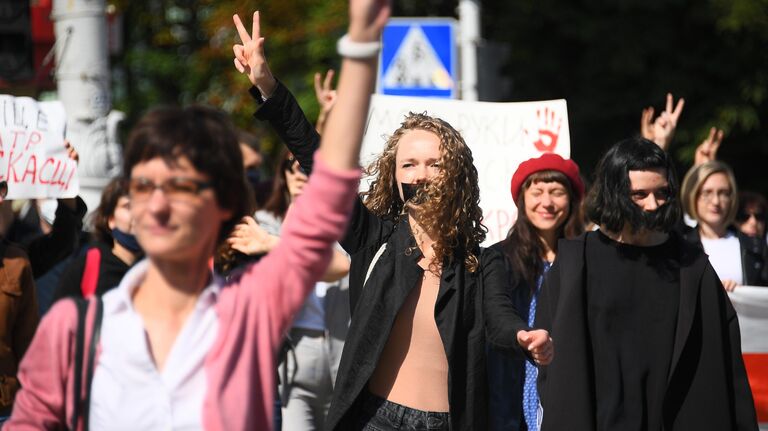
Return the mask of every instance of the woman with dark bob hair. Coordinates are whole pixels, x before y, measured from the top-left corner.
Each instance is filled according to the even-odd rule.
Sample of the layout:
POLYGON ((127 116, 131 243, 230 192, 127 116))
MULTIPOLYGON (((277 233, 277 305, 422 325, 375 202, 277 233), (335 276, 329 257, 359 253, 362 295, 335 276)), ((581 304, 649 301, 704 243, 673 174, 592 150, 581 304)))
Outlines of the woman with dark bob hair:
MULTIPOLYGON (((548 153, 522 162, 511 178, 511 193, 517 208, 517 219, 506 239, 492 246, 503 254, 510 279, 510 290, 516 309, 522 310, 529 326, 534 326, 536 303, 544 278, 556 256, 558 241, 563 238, 572 238, 584 232, 581 211, 581 203, 585 188, 580 176, 577 164, 556 154, 548 153)), ((537 431, 539 399, 536 391, 537 371, 536 366, 520 358, 516 358, 490 346, 488 354, 489 408, 489 430, 526 430, 537 431)))
POLYGON ((717 276, 702 250, 688 243, 674 230, 680 216, 675 173, 668 155, 652 142, 637 138, 619 142, 608 150, 597 166, 594 185, 587 199, 587 213, 600 229, 571 240, 560 240, 557 257, 548 274, 537 306, 536 324, 550 330, 559 347, 554 361, 539 372, 539 390, 543 412, 542 431, 567 429, 590 430, 628 429, 671 430, 715 429, 720 430, 757 430, 756 415, 741 353, 738 320, 717 276))
MULTIPOLYGON (((136 235, 147 257, 130 269, 118 287, 103 296, 103 308, 96 299, 91 301, 85 320, 85 335, 101 334, 97 342, 91 339, 83 349, 92 359, 72 354, 79 321, 77 307, 70 301, 60 301, 44 319, 20 368, 21 388, 8 429, 112 429, 116 427, 151 429, 260 430, 271 429, 276 372, 275 355, 283 334, 330 260, 333 245, 345 230, 360 176, 359 153, 368 105, 375 79, 375 63, 343 59, 338 100, 314 162, 315 170, 300 199, 295 202, 295 215, 286 220, 278 247, 237 276, 226 281, 212 273, 208 263, 222 240, 246 213, 246 186, 240 151, 232 124, 223 113, 204 107, 155 109, 138 122, 130 136, 125 158, 136 235)), ((389 13, 389 6, 373 0, 353 0, 350 6, 350 39, 362 42, 378 40, 389 13)), ((235 46, 237 68, 248 75, 256 66, 255 59, 235 46)), ((235 14, 237 29, 245 46, 260 43, 258 24, 249 35, 235 14)))
POLYGON ((82 255, 73 260, 66 268, 60 279, 58 288, 54 295, 55 300, 67 297, 88 297, 95 294, 100 296, 118 285, 122 278, 129 269, 142 255, 141 247, 133 234, 128 184, 123 177, 112 179, 103 190, 99 206, 91 218, 95 240, 82 255))

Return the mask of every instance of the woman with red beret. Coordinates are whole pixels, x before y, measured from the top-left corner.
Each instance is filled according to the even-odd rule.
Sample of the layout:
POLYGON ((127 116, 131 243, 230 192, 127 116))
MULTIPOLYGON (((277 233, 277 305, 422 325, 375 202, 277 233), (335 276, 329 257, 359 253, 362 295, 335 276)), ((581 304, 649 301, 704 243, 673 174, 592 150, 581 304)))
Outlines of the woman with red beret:
MULTIPOLYGON (((583 230, 580 205, 584 192, 584 185, 579 175, 579 169, 576 163, 553 153, 546 153, 539 157, 530 159, 522 163, 513 175, 511 183, 511 193, 518 210, 517 220, 505 239, 491 247, 504 253, 510 281, 509 285, 514 287, 512 295, 516 307, 531 326, 535 318, 536 300, 545 275, 556 257, 558 239, 579 235, 583 230)), ((488 358, 490 401, 489 409, 491 429, 508 431, 537 430, 538 393, 536 389, 537 369, 535 365, 489 347, 488 358)))

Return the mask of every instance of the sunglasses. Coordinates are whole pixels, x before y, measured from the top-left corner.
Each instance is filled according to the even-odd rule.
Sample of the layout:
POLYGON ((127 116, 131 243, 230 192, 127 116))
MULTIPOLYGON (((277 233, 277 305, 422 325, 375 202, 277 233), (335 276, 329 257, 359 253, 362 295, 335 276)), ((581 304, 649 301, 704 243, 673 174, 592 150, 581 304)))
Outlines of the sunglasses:
POLYGON ((743 223, 749 220, 750 216, 754 216, 757 221, 766 221, 766 212, 751 212, 739 211, 736 215, 735 220, 739 223, 743 223))

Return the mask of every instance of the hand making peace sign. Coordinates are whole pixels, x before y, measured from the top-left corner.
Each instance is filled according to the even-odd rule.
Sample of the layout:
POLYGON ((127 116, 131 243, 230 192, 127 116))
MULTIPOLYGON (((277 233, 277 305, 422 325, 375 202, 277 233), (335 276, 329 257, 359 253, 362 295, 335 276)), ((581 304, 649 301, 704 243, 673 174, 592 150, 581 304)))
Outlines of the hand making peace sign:
POLYGON ((234 65, 239 72, 247 75, 251 83, 256 86, 265 98, 270 97, 274 90, 277 83, 268 66, 264 53, 264 43, 265 39, 261 37, 260 26, 260 18, 259 11, 255 11, 253 15, 252 31, 250 36, 247 32, 240 18, 236 13, 233 17, 233 20, 241 40, 242 44, 234 44, 233 51, 235 56, 234 65))

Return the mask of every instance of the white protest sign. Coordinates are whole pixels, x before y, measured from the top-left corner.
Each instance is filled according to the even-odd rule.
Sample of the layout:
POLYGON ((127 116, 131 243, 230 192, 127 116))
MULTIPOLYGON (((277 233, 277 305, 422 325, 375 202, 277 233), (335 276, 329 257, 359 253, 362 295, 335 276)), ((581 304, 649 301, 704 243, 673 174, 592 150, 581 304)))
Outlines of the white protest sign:
POLYGON ((64 144, 64 135, 66 120, 65 110, 61 102, 38 102, 31 98, 0 95, 0 179, 8 182, 8 194, 7 199, 75 197, 79 190, 76 162, 70 159, 64 144))
MULTIPOLYGON (((396 96, 374 95, 371 102, 361 156, 364 167, 371 162, 382 150, 387 137, 395 131, 409 112, 425 113, 445 120, 460 132, 472 151, 475 165, 478 171, 484 222, 489 231, 484 246, 490 245, 504 238, 514 222, 517 213, 510 191, 511 178, 520 163, 530 158, 537 157, 546 152, 554 152, 565 158, 570 157, 570 139, 566 101, 562 99, 545 101, 505 103, 476 102, 396 96)), ((369 182, 364 179, 361 184, 361 189, 367 189, 369 182)))

